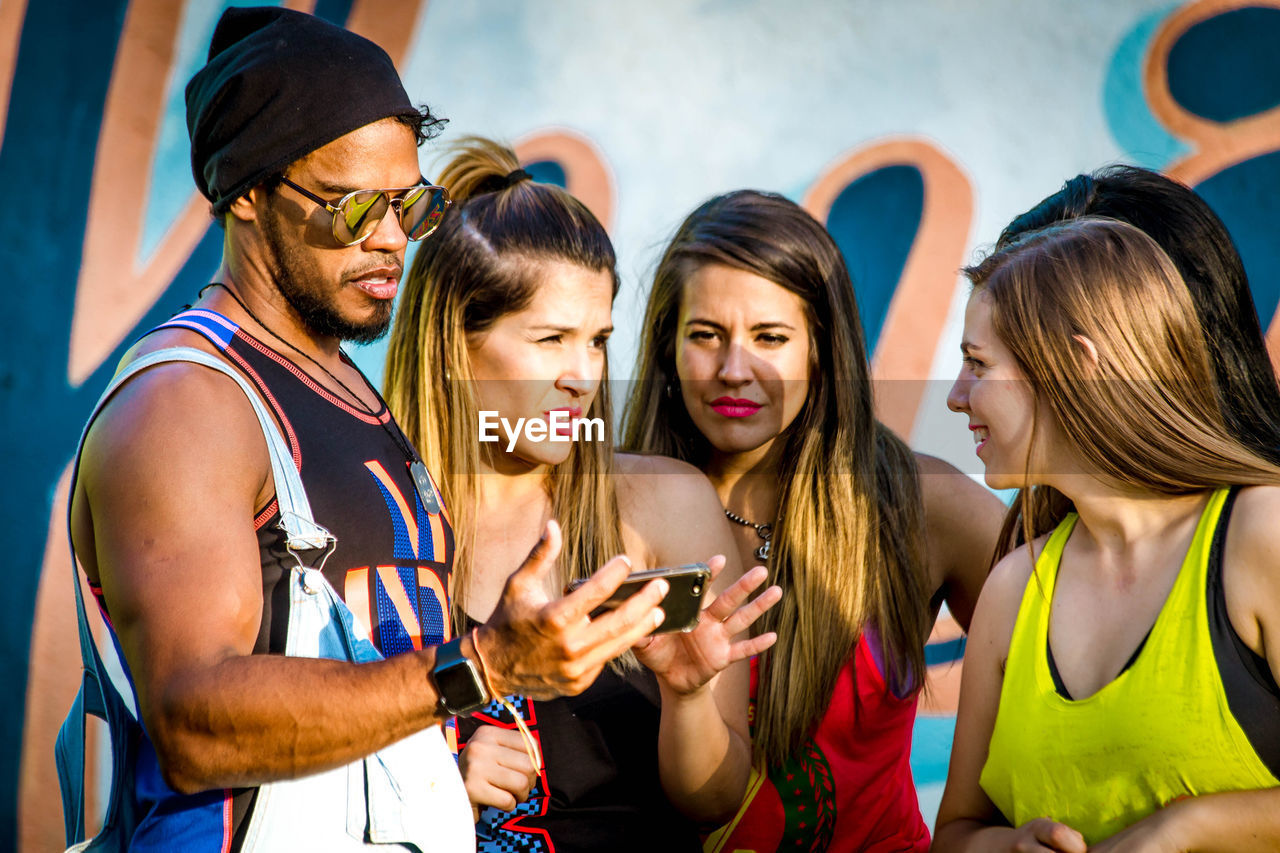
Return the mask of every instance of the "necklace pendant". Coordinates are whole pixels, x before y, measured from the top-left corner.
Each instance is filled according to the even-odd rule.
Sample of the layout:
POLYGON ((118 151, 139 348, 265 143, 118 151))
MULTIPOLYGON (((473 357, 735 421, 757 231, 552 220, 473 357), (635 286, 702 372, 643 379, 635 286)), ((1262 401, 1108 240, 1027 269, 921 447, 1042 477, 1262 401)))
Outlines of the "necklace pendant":
POLYGON ((442 509, 436 495, 434 485, 428 473, 424 462, 419 459, 409 463, 409 470, 420 501, 425 511, 432 515, 438 515, 442 509))
POLYGON ((755 549, 754 554, 757 560, 768 561, 771 551, 772 524, 768 523, 757 524, 726 509, 724 511, 727 518, 736 523, 754 529, 758 537, 763 540, 762 544, 755 549))

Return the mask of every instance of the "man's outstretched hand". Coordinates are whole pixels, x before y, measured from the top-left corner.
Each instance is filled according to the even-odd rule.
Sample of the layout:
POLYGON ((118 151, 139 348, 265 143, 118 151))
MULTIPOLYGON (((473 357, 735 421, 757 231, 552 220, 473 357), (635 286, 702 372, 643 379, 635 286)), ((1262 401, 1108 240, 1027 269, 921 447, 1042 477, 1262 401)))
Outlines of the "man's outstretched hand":
POLYGON ((670 586, 664 579, 655 579, 617 608, 592 619, 589 614, 600 605, 627 579, 632 567, 625 555, 613 558, 573 592, 553 601, 546 593, 562 541, 559 525, 552 519, 529 556, 508 579, 493 615, 477 632, 476 639, 493 688, 503 695, 524 695, 538 700, 577 694, 589 687, 609 661, 631 647, 660 625, 665 617, 659 605, 670 586))

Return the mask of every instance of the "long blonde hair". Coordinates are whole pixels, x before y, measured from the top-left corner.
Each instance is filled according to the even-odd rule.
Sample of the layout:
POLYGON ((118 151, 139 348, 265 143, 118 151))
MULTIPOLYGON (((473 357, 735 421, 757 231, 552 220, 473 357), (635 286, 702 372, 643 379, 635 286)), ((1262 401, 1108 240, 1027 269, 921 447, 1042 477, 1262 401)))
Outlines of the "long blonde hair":
MULTIPOLYGON (((965 271, 977 292, 989 299, 992 327, 1076 454, 1107 481, 1137 490, 1167 495, 1184 495, 1228 485, 1280 484, 1280 468, 1254 454, 1228 429, 1215 386, 1210 357, 1190 293, 1172 261, 1148 235, 1126 223, 1098 217, 1085 217, 1027 234, 965 271), (1096 347, 1096 364, 1075 336, 1087 338, 1096 347)), ((1023 489, 1007 514, 998 557, 1012 548, 1011 536, 1019 531, 1027 542, 1053 529, 1073 508, 1067 497, 1050 486, 1023 489)))
MULTIPOLYGON (((617 293, 614 250, 603 227, 584 205, 562 189, 519 176, 520 161, 509 148, 475 136, 460 140, 440 179, 454 201, 437 231, 422 244, 406 277, 388 351, 385 379, 388 405, 430 469, 441 477, 441 489, 459 542, 451 582, 454 623, 461 626, 465 611, 478 523, 479 495, 474 482, 481 469, 477 402, 466 337, 486 330, 499 318, 527 307, 540 283, 540 261, 562 260, 593 271, 609 271, 617 293)), ((602 563, 623 551, 617 500, 611 476, 613 460, 612 418, 606 365, 604 377, 586 417, 604 421, 604 440, 573 443, 568 459, 551 470, 546 486, 553 516, 561 523, 564 544, 558 563, 563 584, 588 576, 602 563)))
POLYGON ((639 377, 626 407, 624 448, 668 455, 702 466, 711 448, 691 420, 679 393, 673 393, 678 315, 683 285, 698 268, 717 263, 761 276, 804 298, 810 334, 811 378, 805 405, 779 440, 784 444, 777 474, 781 490, 770 561, 771 580, 784 588, 784 598, 761 618, 757 630, 778 632, 776 647, 763 656, 757 698, 754 740, 757 754, 776 766, 802 747, 826 711, 838 676, 864 628, 873 624, 883 645, 889 680, 896 688, 919 689, 924 677, 924 645, 929 619, 922 503, 913 454, 902 441, 875 420, 865 346, 849 274, 840 252, 823 227, 794 203, 773 194, 742 190, 712 199, 693 212, 680 227, 658 266, 644 321, 639 377))

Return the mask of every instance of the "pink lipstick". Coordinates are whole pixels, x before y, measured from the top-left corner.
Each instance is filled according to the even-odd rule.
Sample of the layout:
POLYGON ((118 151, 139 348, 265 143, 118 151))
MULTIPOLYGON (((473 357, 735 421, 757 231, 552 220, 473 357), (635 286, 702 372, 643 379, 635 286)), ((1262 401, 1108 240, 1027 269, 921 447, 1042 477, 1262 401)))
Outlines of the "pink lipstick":
POLYGON ((750 400, 725 397, 721 397, 711 402, 710 406, 716 413, 724 417, 735 418, 744 418, 756 414, 763 405, 750 400))

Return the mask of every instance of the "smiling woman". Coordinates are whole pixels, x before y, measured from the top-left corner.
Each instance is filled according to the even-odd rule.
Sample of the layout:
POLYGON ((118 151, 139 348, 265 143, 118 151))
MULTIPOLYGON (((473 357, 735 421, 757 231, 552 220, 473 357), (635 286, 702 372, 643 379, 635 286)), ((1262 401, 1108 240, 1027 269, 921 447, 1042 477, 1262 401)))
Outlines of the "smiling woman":
MULTIPOLYGON (((1037 419, 1036 397, 1013 355, 991 328, 990 298, 979 291, 968 304, 965 317, 966 336, 962 342, 963 370, 960 378, 953 386, 947 403, 953 410, 968 414, 976 453, 985 465, 985 482, 993 489, 1015 488, 1023 481, 1032 451, 1032 435, 1037 425, 1041 435, 1053 431, 1054 423, 1044 410, 1037 419), (1000 418, 988 417, 998 412, 1000 418)), ((1040 443, 1038 451, 1043 456, 1044 443, 1040 443)), ((1037 463, 1043 468, 1044 459, 1037 463)))
POLYGON ((940 851, 1276 850, 1280 840, 1280 583, 1277 572, 1280 469, 1248 448, 1226 425, 1208 349, 1190 292, 1172 261, 1148 235, 1118 220, 1084 217, 1021 235, 966 272, 974 285, 964 323, 965 362, 948 402, 970 418, 989 485, 1021 488, 1005 526, 1020 525, 1026 542, 996 564, 976 612, 967 651, 952 759, 934 845, 940 851))

